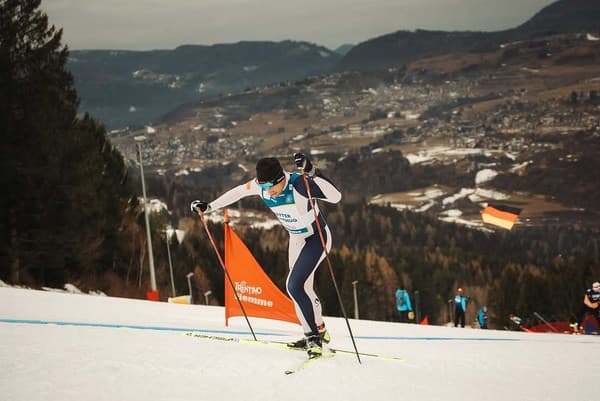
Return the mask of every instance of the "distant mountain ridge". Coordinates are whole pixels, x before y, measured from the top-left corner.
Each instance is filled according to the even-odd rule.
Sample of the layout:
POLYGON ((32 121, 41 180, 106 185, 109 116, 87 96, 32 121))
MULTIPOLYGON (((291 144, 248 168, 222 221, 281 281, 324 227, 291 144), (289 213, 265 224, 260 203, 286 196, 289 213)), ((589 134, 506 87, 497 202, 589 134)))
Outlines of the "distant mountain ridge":
POLYGON ((493 51, 501 44, 555 34, 582 32, 600 33, 600 0, 560 0, 541 10, 520 26, 505 31, 489 32, 457 31, 453 32, 425 30, 399 31, 368 40, 354 46, 344 45, 333 51, 315 44, 295 41, 269 42, 242 42, 209 46, 185 45, 172 50, 134 51, 95 50, 91 51, 72 51, 67 67, 73 73, 77 90, 81 99, 80 111, 90 113, 111 128, 143 125, 158 121, 161 117, 185 104, 197 102, 212 97, 287 81, 296 81, 312 76, 350 70, 374 70, 403 65, 420 59, 444 54, 493 51))
POLYGON ((568 33, 581 32, 586 30, 595 31, 600 30, 600 1, 590 0, 560 0, 546 7, 536 14, 529 20, 513 30, 522 33, 537 34, 560 33, 568 33))
POLYGON ((455 31, 454 32, 422 30, 410 31, 399 31, 381 36, 361 43, 352 48, 342 59, 338 67, 339 71, 355 69, 375 69, 395 66, 411 62, 421 58, 459 52, 488 51, 502 43, 533 38, 539 36, 555 34, 591 31, 600 32, 600 1, 580 0, 560 0, 541 10, 525 23, 513 29, 493 32, 455 31))
POLYGON ((84 51, 71 51, 67 67, 74 75, 77 89, 81 99, 80 111, 89 112, 111 127, 150 123, 181 104, 225 93, 242 91, 247 88, 252 88, 290 80, 298 80, 306 77, 330 72, 340 59, 341 55, 324 47, 305 42, 284 41, 280 42, 242 42, 209 46, 185 45, 172 50, 131 51, 98 50, 84 51))
POLYGON ((334 51, 339 54, 343 56, 349 52, 352 48, 355 45, 351 44, 343 44, 335 49, 334 51))

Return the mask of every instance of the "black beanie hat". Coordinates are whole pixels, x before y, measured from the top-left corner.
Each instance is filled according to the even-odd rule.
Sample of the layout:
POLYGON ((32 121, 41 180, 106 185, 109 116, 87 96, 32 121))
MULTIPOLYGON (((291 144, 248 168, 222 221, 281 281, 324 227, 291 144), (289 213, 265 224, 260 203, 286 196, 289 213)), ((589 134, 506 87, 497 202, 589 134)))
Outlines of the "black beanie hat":
POLYGON ((259 182, 267 182, 274 181, 284 176, 284 173, 281 165, 277 158, 270 157, 268 158, 263 158, 258 161, 256 165, 256 177, 259 182))

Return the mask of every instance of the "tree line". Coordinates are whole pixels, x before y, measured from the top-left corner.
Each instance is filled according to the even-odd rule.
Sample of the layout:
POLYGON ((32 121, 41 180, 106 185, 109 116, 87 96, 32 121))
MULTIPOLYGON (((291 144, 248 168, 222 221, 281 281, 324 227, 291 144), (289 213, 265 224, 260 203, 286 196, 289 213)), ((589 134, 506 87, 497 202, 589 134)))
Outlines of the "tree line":
MULTIPOLYGON (((353 311, 352 281, 357 280, 360 317, 366 319, 395 321, 400 319, 395 310, 394 292, 401 284, 413 294, 418 289, 421 315, 438 324, 449 322, 448 301, 459 286, 472 298, 468 316, 473 320, 479 307, 488 305, 491 327, 510 327, 509 314, 522 316, 526 324, 535 324, 534 311, 551 320, 574 320, 581 303, 585 289, 600 275, 599 230, 594 227, 575 227, 553 226, 533 227, 517 226, 511 231, 485 232, 439 221, 435 216, 399 211, 389 207, 374 206, 358 202, 325 208, 334 240, 334 247, 330 255, 346 311, 353 311)), ((241 226, 235 228, 261 265, 279 287, 284 290, 287 269, 287 233, 279 227, 266 231, 241 226)), ((223 279, 213 251, 206 246, 205 234, 196 221, 191 220, 188 235, 183 245, 191 254, 179 255, 193 265, 200 267, 217 299, 222 302, 223 279)), ((323 262, 314 280, 326 314, 342 316, 327 265, 323 262)), ((210 224, 210 228, 222 248, 223 226, 210 224)))

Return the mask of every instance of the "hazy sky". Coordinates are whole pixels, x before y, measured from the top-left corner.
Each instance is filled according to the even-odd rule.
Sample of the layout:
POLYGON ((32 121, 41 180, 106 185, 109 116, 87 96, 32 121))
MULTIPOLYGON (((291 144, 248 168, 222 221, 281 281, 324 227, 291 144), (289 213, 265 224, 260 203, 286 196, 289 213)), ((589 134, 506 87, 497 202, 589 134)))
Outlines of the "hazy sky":
POLYGON ((201 44, 230 43, 246 40, 259 40, 278 41, 288 39, 313 42, 333 49, 344 43, 354 44, 391 32, 421 28, 447 30, 499 30, 514 27, 524 22, 553 0, 259 0, 42 0, 42 9, 48 14, 50 23, 64 29, 63 42, 71 49, 129 49, 134 50, 171 49, 183 44, 201 44))

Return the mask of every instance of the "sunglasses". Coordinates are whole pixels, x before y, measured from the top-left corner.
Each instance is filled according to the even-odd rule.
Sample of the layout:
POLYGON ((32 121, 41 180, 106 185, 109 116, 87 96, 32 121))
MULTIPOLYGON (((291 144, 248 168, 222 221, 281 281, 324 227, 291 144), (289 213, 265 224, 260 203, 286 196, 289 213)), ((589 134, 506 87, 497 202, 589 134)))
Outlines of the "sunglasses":
POLYGON ((268 189, 280 183, 286 177, 283 175, 271 181, 261 182, 259 182, 258 179, 255 179, 255 182, 263 189, 268 189))

